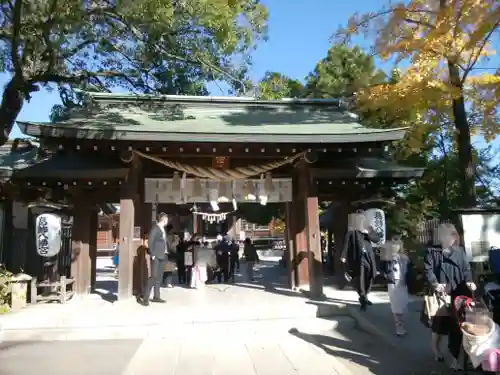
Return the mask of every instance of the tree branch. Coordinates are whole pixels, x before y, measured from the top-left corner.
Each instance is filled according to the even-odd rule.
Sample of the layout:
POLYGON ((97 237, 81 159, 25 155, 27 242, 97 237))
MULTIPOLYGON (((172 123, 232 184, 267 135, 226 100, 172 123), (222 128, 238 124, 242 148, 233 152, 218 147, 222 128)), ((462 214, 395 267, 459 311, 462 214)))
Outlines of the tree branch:
POLYGON ((12 28, 11 51, 11 59, 13 66, 16 78, 17 79, 23 81, 23 71, 21 62, 21 58, 19 53, 20 45, 20 33, 22 13, 22 8, 23 4, 22 0, 16 0, 13 7, 12 24, 12 28))
POLYGON ((483 42, 475 56, 472 54, 467 65, 467 69, 464 72, 462 79, 462 84, 466 82, 465 81, 472 69, 478 61, 484 49, 493 35, 496 30, 500 25, 500 21, 497 21, 492 28, 487 34, 483 40, 483 42))
MULTIPOLYGON (((244 95, 246 91, 245 85, 243 81, 235 77, 229 73, 195 55, 196 54, 192 54, 193 59, 186 57, 173 54, 169 52, 164 48, 159 46, 159 44, 155 44, 154 48, 157 48, 164 56, 173 60, 182 61, 190 64, 208 67, 210 69, 241 85, 244 95)), ((142 41, 144 40, 143 36, 139 30, 133 26, 129 24, 118 14, 114 12, 109 12, 105 12, 107 16, 119 22, 131 32, 137 39, 142 41)), ((161 39, 165 39, 162 36, 161 39)))
POLYGON ((56 63, 56 58, 54 50, 50 36, 52 28, 55 22, 55 18, 53 16, 56 10, 58 0, 52 0, 49 9, 49 17, 47 21, 43 24, 42 29, 42 36, 45 44, 45 48, 44 55, 43 59, 47 61, 47 67, 46 71, 50 72, 53 70, 56 63))
POLYGON ((60 74, 52 73, 45 73, 41 75, 34 76, 30 81, 32 83, 54 83, 58 84, 67 83, 80 83, 89 79, 93 77, 114 77, 129 78, 130 80, 130 76, 124 73, 111 71, 101 71, 99 72, 83 72, 79 74, 64 75, 60 74))

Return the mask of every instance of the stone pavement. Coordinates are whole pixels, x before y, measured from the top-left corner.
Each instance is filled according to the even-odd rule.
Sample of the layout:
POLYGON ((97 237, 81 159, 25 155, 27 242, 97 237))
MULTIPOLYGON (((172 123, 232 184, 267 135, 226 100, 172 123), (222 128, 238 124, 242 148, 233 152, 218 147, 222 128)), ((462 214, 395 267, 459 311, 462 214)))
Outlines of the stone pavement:
MULTIPOLYGON (((272 322, 220 323, 193 325, 187 326, 183 332, 173 331, 168 338, 150 338, 143 340, 110 340, 67 342, 8 342, 0 345, 1 375, 18 375, 35 372, 39 375, 57 375, 61 374, 86 375, 139 375, 230 375, 234 374, 251 375, 349 375, 349 370, 343 367, 336 359, 317 346, 289 333, 290 329, 302 332, 315 333, 330 330, 336 326, 333 322, 319 319, 304 320, 285 320, 272 322)), ((353 325, 352 321, 346 320, 343 324, 353 325)))
POLYGON ((180 287, 162 290, 162 297, 168 301, 164 304, 152 304, 148 307, 140 306, 134 301, 112 303, 117 287, 117 279, 101 265, 97 289, 99 293, 70 301, 67 305, 53 304, 42 304, 29 307, 17 313, 0 317, 0 340, 62 340, 104 338, 142 338, 167 334, 166 322, 176 322, 176 326, 206 322, 225 322, 236 321, 305 318, 315 318, 318 314, 318 306, 311 304, 301 293, 289 291, 285 287, 286 276, 283 268, 276 267, 274 262, 262 262, 257 271, 258 280, 254 283, 246 283, 244 275, 240 276, 235 285, 209 285, 203 290, 193 290, 180 287))
POLYGON ((423 360, 413 354, 409 356, 396 355, 393 350, 375 337, 358 330, 353 319, 348 317, 336 317, 336 320, 320 319, 289 319, 266 321, 191 324, 184 326, 182 331, 175 329, 175 322, 166 322, 173 328, 167 337, 121 340, 9 342, 0 345, 1 375, 22 375, 35 372, 39 375, 73 374, 78 375, 158 375, 163 374, 178 375, 355 375, 383 374, 388 375, 428 375, 441 370, 438 365, 428 359, 423 360))
POLYGON ((257 273, 259 280, 255 283, 246 283, 244 275, 239 277, 235 285, 212 285, 201 291, 180 288, 164 289, 161 294, 169 302, 144 308, 133 302, 113 303, 117 282, 105 262, 101 262, 97 294, 62 305, 39 305, 1 318, 0 349, 1 375, 18 375, 35 371, 40 375, 51 374, 89 374, 130 375, 183 374, 187 375, 252 374, 345 374, 424 375, 443 370, 433 361, 429 348, 429 332, 419 322, 420 300, 412 301, 407 319, 408 336, 401 338, 395 336, 386 292, 372 292, 371 299, 374 304, 366 313, 360 312, 355 291, 325 288, 326 299, 320 302, 308 300, 301 294, 285 289, 286 276, 283 269, 274 266, 274 262, 262 262, 257 273), (316 316, 330 316, 326 319, 320 319, 316 316))

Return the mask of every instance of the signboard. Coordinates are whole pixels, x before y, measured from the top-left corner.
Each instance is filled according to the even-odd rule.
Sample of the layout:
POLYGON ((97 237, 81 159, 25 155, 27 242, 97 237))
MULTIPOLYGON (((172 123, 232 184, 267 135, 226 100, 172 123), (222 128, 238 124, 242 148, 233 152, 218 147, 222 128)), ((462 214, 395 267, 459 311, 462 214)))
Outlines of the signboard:
POLYGON ((141 227, 139 226, 135 226, 134 229, 134 235, 133 240, 135 241, 140 240, 142 239, 141 232, 141 227))
POLYGON ((364 211, 364 215, 367 221, 368 226, 371 226, 374 230, 377 233, 381 236, 381 240, 377 243, 374 243, 373 246, 379 247, 386 243, 386 232, 385 213, 382 209, 376 208, 372 208, 364 211))
MULTIPOLYGON (((208 202, 211 200, 210 191, 218 188, 218 181, 202 180, 200 182, 201 194, 194 189, 194 179, 185 179, 184 188, 179 191, 172 191, 172 179, 152 178, 147 178, 145 181, 145 203, 178 203, 181 201, 185 203, 197 203, 208 202), (195 193, 200 196, 194 196, 195 193)), ((229 190, 232 196, 227 198, 230 202, 233 198, 238 202, 258 202, 257 198, 262 191, 264 180, 260 179, 250 179, 248 180, 237 180, 227 183, 230 184, 229 190), (247 191, 246 186, 253 186, 253 191, 247 191), (247 199, 249 195, 253 195, 256 199, 252 200, 247 199)), ((292 179, 280 178, 278 179, 273 179, 273 191, 266 192, 268 203, 288 202, 292 202, 292 179)))
POLYGON ((36 219, 36 246, 38 254, 43 257, 52 257, 58 254, 61 249, 62 242, 61 235, 61 225, 62 227, 61 219, 58 215, 47 213, 39 215, 36 219))
POLYGON ((500 213, 463 213, 461 216, 464 233, 464 243, 466 252, 469 262, 483 262, 488 260, 488 252, 491 247, 500 247, 500 213))

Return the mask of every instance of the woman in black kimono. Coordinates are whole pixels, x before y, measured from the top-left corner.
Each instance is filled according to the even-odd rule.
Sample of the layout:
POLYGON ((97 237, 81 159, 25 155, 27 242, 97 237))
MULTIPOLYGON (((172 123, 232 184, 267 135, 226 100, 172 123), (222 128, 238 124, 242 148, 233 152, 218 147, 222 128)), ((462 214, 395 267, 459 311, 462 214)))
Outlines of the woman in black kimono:
POLYGON ((356 222, 348 232, 341 257, 341 261, 346 264, 347 274, 354 280, 359 299, 361 310, 366 310, 368 306, 372 304, 367 297, 370 291, 377 273, 376 260, 373 248, 372 243, 377 243, 380 239, 380 235, 373 230, 373 228, 366 229, 366 220, 363 215, 358 213, 356 222))
MULTIPOLYGON (((441 224, 438 228, 436 234, 436 241, 439 245, 434 246, 427 249, 424 260, 424 275, 427 283, 434 293, 443 293, 450 296, 452 305, 455 298, 460 295, 471 296, 476 287, 473 281, 471 269, 464 250, 459 245, 459 235, 455 228, 452 224, 441 224)), ((432 334, 432 347, 436 361, 443 361, 443 357, 439 348, 440 338, 443 334, 448 334, 448 348, 454 360, 452 364, 452 368, 457 368, 462 342, 462 333, 455 315, 450 310, 449 314, 444 316, 440 315, 432 318, 431 326, 432 334)))

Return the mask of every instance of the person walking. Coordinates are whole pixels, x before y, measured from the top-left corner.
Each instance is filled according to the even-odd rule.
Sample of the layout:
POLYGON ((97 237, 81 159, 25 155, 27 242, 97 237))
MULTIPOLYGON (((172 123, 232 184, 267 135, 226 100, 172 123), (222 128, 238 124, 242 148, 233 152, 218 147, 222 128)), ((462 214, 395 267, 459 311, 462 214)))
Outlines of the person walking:
POLYGON ((235 281, 235 272, 239 272, 240 268, 239 253, 239 245, 235 240, 231 240, 230 243, 230 278, 234 283, 235 281))
POLYGON ((367 298, 370 292, 377 273, 377 264, 372 243, 377 243, 380 239, 380 234, 374 231, 372 227, 368 225, 367 221, 362 212, 358 212, 350 215, 350 227, 348 231, 341 256, 341 260, 346 266, 348 278, 354 281, 359 297, 361 311, 365 311, 373 303, 367 298))
POLYGON ((227 236, 221 240, 215 247, 217 267, 216 278, 218 283, 222 283, 222 282, 226 283, 229 281, 230 253, 230 248, 229 239, 227 236))
POLYGON ((380 263, 384 276, 387 281, 387 285, 390 304, 395 326, 396 335, 401 336, 405 335, 406 331, 404 325, 404 314, 406 313, 409 299, 408 284, 410 278, 413 274, 413 265, 408 256, 404 252, 404 247, 403 242, 399 239, 395 239, 387 242, 381 250, 381 259, 383 251, 385 253, 383 258, 380 263))
POLYGON ((209 253, 202 245, 199 236, 195 235, 192 241, 194 245, 193 247, 194 263, 192 269, 191 276, 190 287, 194 289, 202 289, 205 284, 207 280, 207 273, 208 257, 209 253))
POLYGON ((250 281, 254 281, 254 266, 257 261, 258 264, 259 260, 258 254, 255 247, 251 241, 250 238, 246 238, 244 242, 244 255, 248 277, 250 281))
POLYGON ((165 228, 168 223, 168 216, 164 213, 160 213, 158 216, 157 222, 151 229, 148 236, 148 252, 151 261, 150 274, 142 296, 142 300, 139 301, 142 305, 147 306, 149 305, 151 290, 154 289, 154 293, 151 302, 163 303, 166 301, 160 298, 160 287, 162 282, 164 269, 164 263, 167 258, 168 248, 166 238, 165 228))
MULTIPOLYGON (((459 244, 460 240, 458 232, 453 224, 443 223, 437 229, 437 241, 438 245, 427 249, 424 259, 424 278, 434 294, 448 297, 450 304, 453 304, 455 297, 464 295, 470 297, 477 287, 473 281, 471 269, 464 250, 459 244)), ((448 349, 453 358, 451 365, 452 369, 460 369, 458 360, 462 346, 462 333, 456 317, 451 312, 452 308, 448 306, 446 313, 436 315, 431 319, 432 341, 432 347, 436 361, 444 361, 439 347, 441 335, 448 335, 448 349)))

